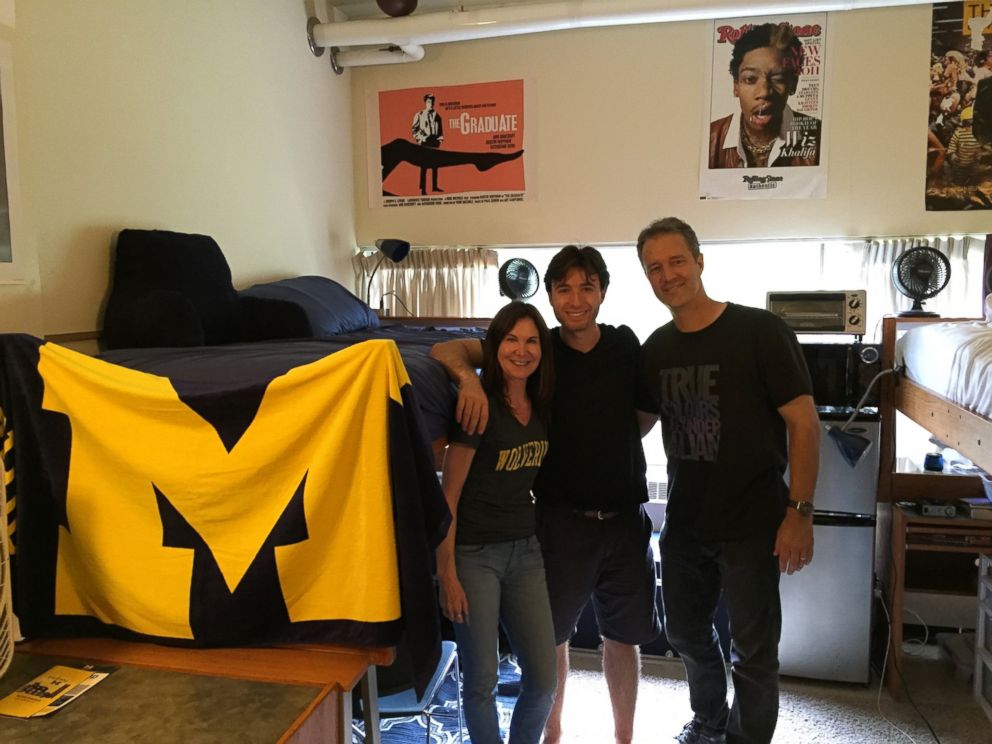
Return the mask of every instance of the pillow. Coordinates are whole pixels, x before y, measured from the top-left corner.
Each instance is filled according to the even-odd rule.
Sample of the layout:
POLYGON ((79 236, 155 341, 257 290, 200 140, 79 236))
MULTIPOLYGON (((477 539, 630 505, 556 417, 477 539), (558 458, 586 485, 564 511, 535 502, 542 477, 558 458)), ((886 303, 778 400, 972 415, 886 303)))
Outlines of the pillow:
POLYGON ((244 334, 241 311, 228 264, 218 244, 209 236, 158 230, 124 229, 118 234, 113 269, 113 282, 104 315, 104 343, 107 349, 156 346, 167 342, 171 345, 201 344, 214 345, 240 341, 244 334), (180 314, 176 319, 167 317, 170 309, 180 314), (155 323, 165 323, 165 328, 157 329, 155 323))
POLYGON ((319 276, 300 276, 272 282, 257 284, 241 292, 240 296, 267 299, 276 299, 291 302, 302 308, 310 324, 312 335, 317 338, 342 334, 354 331, 379 328, 379 320, 369 306, 340 284, 328 278, 319 276))
POLYGON ((199 314, 191 301, 181 293, 167 290, 153 290, 135 300, 131 308, 129 329, 132 335, 131 340, 127 345, 139 348, 191 347, 205 345, 205 336, 199 314))

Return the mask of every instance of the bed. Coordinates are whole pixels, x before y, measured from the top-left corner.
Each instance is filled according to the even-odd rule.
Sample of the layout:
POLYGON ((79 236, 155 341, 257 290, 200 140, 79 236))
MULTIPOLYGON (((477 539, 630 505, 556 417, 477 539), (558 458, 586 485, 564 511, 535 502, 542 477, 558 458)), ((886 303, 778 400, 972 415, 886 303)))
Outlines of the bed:
POLYGON ((992 417, 992 327, 985 321, 938 322, 918 325, 908 330, 897 342, 896 359, 905 367, 907 377, 918 385, 933 391, 956 404, 986 418, 992 417))
POLYGON ((883 383, 881 405, 883 431, 879 498, 886 501, 927 497, 955 500, 980 493, 981 485, 977 478, 944 479, 938 490, 925 478, 895 472, 895 413, 904 414, 987 472, 992 471, 992 326, 983 320, 961 319, 886 317, 883 321, 883 369, 905 362, 905 372, 897 382, 888 376, 883 383))
MULTIPOLYGON (((969 319, 886 317, 883 321, 882 369, 891 368, 894 363, 905 364, 905 373, 897 380, 890 375, 884 378, 880 406, 882 425, 879 500, 889 502, 932 502, 951 502, 981 495, 984 489, 978 476, 896 471, 896 413, 903 414, 987 472, 992 472, 992 408, 990 404, 989 371, 992 361, 992 325, 984 321, 969 319)), ((938 511, 933 517, 901 504, 881 504, 878 513, 876 568, 889 602, 890 632, 886 679, 890 693, 898 699, 902 694, 903 623, 909 621, 909 610, 918 621, 969 628, 967 617, 974 617, 975 575, 972 563, 988 537, 986 528, 966 520, 948 519, 938 511)))
POLYGON ((25 636, 104 635, 193 647, 266 645, 299 642, 359 646, 391 646, 405 634, 418 669, 429 676, 440 637, 432 575, 433 548, 445 533, 450 517, 437 481, 431 440, 444 441, 456 394, 440 366, 427 356, 432 343, 479 330, 416 328, 395 324, 323 337, 187 348, 117 349, 93 358, 26 335, 0 335, 0 425, 13 574, 14 605, 25 636))

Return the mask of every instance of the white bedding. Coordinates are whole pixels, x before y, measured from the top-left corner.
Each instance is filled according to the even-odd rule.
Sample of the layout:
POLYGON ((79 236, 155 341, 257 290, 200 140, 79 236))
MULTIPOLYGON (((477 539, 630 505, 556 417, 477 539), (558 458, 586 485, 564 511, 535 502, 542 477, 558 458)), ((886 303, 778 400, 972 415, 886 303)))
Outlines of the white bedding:
POLYGON ((992 323, 977 321, 962 321, 919 325, 906 332, 897 342, 896 359, 905 365, 907 377, 919 384, 971 410, 992 418, 992 323))

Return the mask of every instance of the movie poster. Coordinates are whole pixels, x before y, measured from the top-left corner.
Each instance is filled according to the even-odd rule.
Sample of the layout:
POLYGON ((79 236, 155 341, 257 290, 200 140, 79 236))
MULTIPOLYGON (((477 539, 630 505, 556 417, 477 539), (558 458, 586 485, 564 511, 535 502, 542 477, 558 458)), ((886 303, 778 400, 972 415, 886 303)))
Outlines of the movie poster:
POLYGON ((447 204, 473 204, 523 201, 526 197, 524 147, 525 119, 524 80, 510 80, 449 86, 424 86, 399 90, 382 91, 370 98, 368 122, 379 129, 368 138, 379 147, 369 158, 370 205, 387 207, 447 204))
POLYGON ((826 13, 742 18, 713 21, 711 67, 700 157, 700 199, 824 198, 826 194, 827 170, 823 118, 826 30, 826 13))
POLYGON ((992 2, 934 3, 932 10, 932 34, 930 64, 925 203, 927 211, 992 209, 992 53, 992 2))

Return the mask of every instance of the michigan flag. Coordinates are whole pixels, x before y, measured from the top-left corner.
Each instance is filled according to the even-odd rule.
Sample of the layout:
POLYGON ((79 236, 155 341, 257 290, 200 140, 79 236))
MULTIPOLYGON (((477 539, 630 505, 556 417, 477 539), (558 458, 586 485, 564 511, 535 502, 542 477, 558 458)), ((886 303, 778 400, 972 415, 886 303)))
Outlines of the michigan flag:
POLYGON ((23 335, 0 335, 0 428, 6 489, 6 523, 12 547, 14 606, 25 636, 104 633, 192 646, 251 645, 297 642, 394 646, 405 633, 418 669, 428 671, 438 643, 438 620, 431 574, 431 557, 450 521, 400 355, 392 341, 370 341, 339 350, 318 342, 262 347, 252 344, 220 348, 144 350, 129 369, 23 335))

